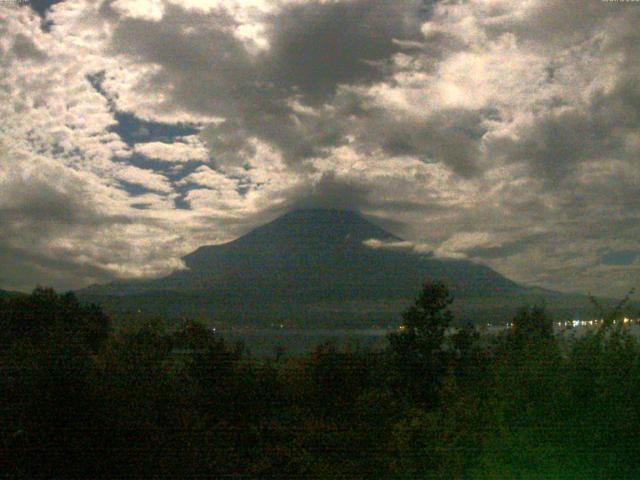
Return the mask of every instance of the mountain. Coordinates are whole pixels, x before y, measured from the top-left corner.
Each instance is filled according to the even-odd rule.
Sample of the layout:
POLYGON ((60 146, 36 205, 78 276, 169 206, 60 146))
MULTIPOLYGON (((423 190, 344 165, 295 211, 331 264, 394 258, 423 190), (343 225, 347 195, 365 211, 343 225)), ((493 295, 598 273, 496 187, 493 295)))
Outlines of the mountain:
POLYGON ((508 279, 486 266, 466 260, 443 259, 401 248, 402 239, 373 224, 354 211, 323 209, 293 211, 228 243, 201 247, 183 258, 187 268, 159 279, 112 283, 104 286, 93 286, 78 292, 81 298, 102 303, 108 311, 122 312, 126 311, 173 316, 186 315, 233 322, 292 322, 299 325, 309 323, 376 323, 397 316, 415 297, 426 280, 443 280, 458 300, 458 312, 464 318, 474 320, 515 310, 514 299, 529 302, 534 298, 558 294, 526 288, 508 279))

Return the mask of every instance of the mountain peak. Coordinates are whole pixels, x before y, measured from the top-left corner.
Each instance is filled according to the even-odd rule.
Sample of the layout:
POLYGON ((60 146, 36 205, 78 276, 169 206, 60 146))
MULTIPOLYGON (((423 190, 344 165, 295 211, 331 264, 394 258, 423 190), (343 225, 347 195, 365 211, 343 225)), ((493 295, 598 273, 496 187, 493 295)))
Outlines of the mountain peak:
POLYGON ((353 210, 312 208, 293 210, 228 243, 203 246, 183 257, 187 268, 160 279, 127 283, 114 289, 118 295, 157 292, 177 297, 175 311, 196 311, 200 308, 215 315, 265 319, 269 316, 283 318, 300 315, 308 321, 310 314, 319 319, 334 315, 325 308, 334 309, 349 318, 354 315, 353 303, 373 302, 381 308, 379 315, 387 315, 384 305, 398 300, 409 301, 426 279, 435 279, 445 281, 456 295, 491 296, 511 294, 520 287, 485 266, 462 260, 448 260, 422 256, 408 250, 372 249, 364 242, 374 239, 389 243, 401 240, 353 210))
POLYGON ((373 225, 370 221, 366 220, 358 211, 347 209, 325 208, 303 208, 289 211, 271 222, 276 225, 303 224, 317 224, 329 227, 332 225, 346 224, 359 225, 373 225))
POLYGON ((357 211, 350 209, 324 208, 302 208, 291 210, 280 217, 281 218, 362 218, 362 215, 357 211))
POLYGON ((299 241, 326 241, 332 239, 342 242, 346 238, 360 242, 373 238, 384 240, 398 240, 400 239, 366 219, 358 211, 343 209, 335 209, 313 208, 293 210, 250 232, 239 240, 243 239, 254 240, 258 237, 270 242, 288 239, 299 241))
POLYGON ((305 255, 314 255, 347 248, 363 248, 363 242, 370 239, 376 239, 384 241, 396 241, 400 239, 369 221, 353 210, 330 209, 316 208, 293 210, 267 223, 228 243, 220 245, 203 246, 183 258, 188 267, 198 269, 210 267, 209 256, 211 252, 221 250, 250 252, 262 255, 266 258, 288 257, 295 252, 305 255))

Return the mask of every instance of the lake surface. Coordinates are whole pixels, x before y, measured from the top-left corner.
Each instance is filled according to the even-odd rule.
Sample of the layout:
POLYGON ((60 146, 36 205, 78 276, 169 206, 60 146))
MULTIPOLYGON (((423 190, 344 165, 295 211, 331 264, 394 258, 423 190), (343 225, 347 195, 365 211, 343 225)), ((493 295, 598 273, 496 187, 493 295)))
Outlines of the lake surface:
MULTIPOLYGON (((229 329, 218 329, 217 331, 230 341, 242 341, 249 352, 255 355, 266 356, 276 355, 278 348, 285 355, 293 355, 302 354, 326 343, 331 343, 339 347, 380 349, 385 347, 388 343, 387 336, 398 329, 388 328, 350 329, 305 329, 283 328, 229 329)), ((567 336, 573 335, 580 336, 598 327, 594 325, 577 325, 573 327, 559 326, 555 324, 554 329, 556 334, 567 336)), ((508 327, 504 326, 477 326, 482 335, 494 335, 502 332, 508 327)), ((623 327, 635 335, 640 335, 640 325, 635 321, 623 327)))
POLYGON ((263 329, 229 330, 219 331, 223 336, 231 341, 241 340, 252 354, 259 355, 275 355, 277 349, 281 348, 285 355, 301 354, 321 345, 329 342, 339 347, 357 348, 362 347, 375 349, 384 347, 387 341, 386 337, 394 329, 305 329, 267 328, 263 329))

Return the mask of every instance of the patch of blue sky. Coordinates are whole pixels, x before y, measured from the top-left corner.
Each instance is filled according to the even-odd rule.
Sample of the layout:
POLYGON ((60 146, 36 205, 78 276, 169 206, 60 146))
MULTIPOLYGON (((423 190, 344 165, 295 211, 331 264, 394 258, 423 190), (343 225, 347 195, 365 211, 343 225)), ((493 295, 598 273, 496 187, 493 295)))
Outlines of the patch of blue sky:
POLYGON ((196 160, 184 162, 169 162, 148 157, 141 154, 135 153, 130 156, 125 158, 117 157, 116 161, 140 168, 147 169, 165 176, 172 182, 178 182, 193 172, 199 167, 207 163, 200 160, 196 160))
POLYGON ((112 112, 117 123, 109 128, 108 131, 118 134, 123 141, 132 147, 135 143, 152 142, 161 142, 172 143, 174 139, 185 136, 197 134, 200 130, 201 126, 191 123, 167 123, 145 120, 138 117, 134 113, 117 110, 115 104, 110 96, 103 86, 106 72, 102 71, 95 74, 86 76, 87 80, 97 92, 107 99, 109 107, 112 112))
POLYGON ((150 208, 151 204, 149 203, 134 203, 130 205, 132 206, 130 207, 141 210, 146 210, 150 208))
POLYGON ((139 184, 120 179, 119 178, 118 183, 125 192, 134 197, 143 195, 149 193, 157 193, 157 191, 143 186, 139 184))
POLYGON ((618 251, 609 251, 606 253, 600 255, 600 263, 607 265, 614 265, 621 266, 634 264, 640 255, 640 251, 634 250, 622 250, 618 251))
POLYGON ((169 143, 172 143, 174 139, 184 136, 198 134, 199 128, 197 125, 184 123, 171 124, 144 120, 137 117, 132 113, 116 111, 114 114, 117 124, 109 128, 111 131, 119 135, 122 140, 130 146, 137 143, 157 141, 169 143))
MULTIPOLYGON (((29 0, 28 3, 34 11, 38 13, 40 16, 44 16, 49 8, 54 4, 62 2, 64 0, 29 0)), ((18 3, 23 3, 21 2, 15 2, 18 3)))
POLYGON ((252 188, 253 184, 251 181, 250 177, 242 175, 241 176, 233 175, 228 177, 237 181, 236 191, 240 196, 245 197, 249 190, 252 188))
POLYGON ((190 191, 198 187, 192 184, 179 184, 175 186, 175 192, 177 195, 174 199, 174 204, 176 209, 185 210, 190 210, 191 208, 190 203, 185 199, 190 191))

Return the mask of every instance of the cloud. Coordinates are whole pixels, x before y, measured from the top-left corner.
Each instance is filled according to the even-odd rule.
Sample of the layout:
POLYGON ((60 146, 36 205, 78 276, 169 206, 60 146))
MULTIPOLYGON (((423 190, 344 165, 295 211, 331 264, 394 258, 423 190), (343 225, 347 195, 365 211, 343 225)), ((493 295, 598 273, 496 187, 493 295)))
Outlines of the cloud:
POLYGON ((312 103, 321 102, 334 95, 339 85, 372 84, 384 79, 388 73, 385 64, 391 61, 394 55, 403 50, 402 41, 419 40, 420 16, 422 2, 410 0, 403 2, 390 2, 383 0, 356 0, 347 2, 322 2, 292 3, 274 15, 268 25, 270 52, 267 68, 269 77, 279 84, 299 91, 304 99, 312 103))
POLYGON ((369 239, 363 242, 364 245, 370 248, 375 249, 394 250, 407 251, 420 254, 427 254, 431 255, 434 253, 428 245, 416 243, 404 240, 402 241, 387 241, 376 239, 369 239))
POLYGON ((106 281, 114 278, 113 272, 98 265, 96 258, 86 257, 82 240, 95 235, 97 231, 107 231, 111 228, 125 227, 133 221, 126 216, 100 211, 82 200, 92 195, 72 179, 56 177, 58 185, 53 187, 46 174, 54 172, 45 172, 40 176, 17 176, 10 180, 0 182, 2 192, 0 196, 0 219, 3 229, 0 239, 0 255, 3 259, 2 283, 13 288, 30 289, 37 283, 47 284, 54 281, 60 289, 78 286, 78 278, 88 281, 106 281))
MULTIPOLYGON (((37 282, 76 287, 98 280, 162 275, 182 266, 179 258, 201 244, 228 240, 290 208, 313 207, 356 208, 408 240, 405 247, 484 262, 516 280, 558 289, 624 292, 639 274, 637 262, 621 265, 614 252, 638 252, 640 121, 640 9, 633 3, 530 0, 516 4, 505 0, 450 2, 363 0, 308 1, 114 0, 95 2, 75 0, 59 2, 31 2, 33 8, 0 7, 0 189, 0 214, 7 225, 0 239, 0 255, 10 267, 0 286, 25 288, 37 282)), ((369 245, 373 248, 404 248, 404 245, 369 245)))
POLYGON ((190 137, 175 138, 172 143, 162 142, 144 142, 135 144, 134 148, 134 152, 150 158, 167 162, 207 161, 209 157, 208 151, 197 136, 188 136, 190 137))
POLYGON ((220 7, 205 11, 188 10, 175 4, 167 4, 161 20, 126 17, 117 24, 112 40, 113 49, 124 57, 139 63, 154 64, 160 68, 135 88, 140 90, 171 91, 171 95, 157 95, 157 109, 174 109, 225 120, 219 125, 210 127, 204 134, 220 162, 241 163, 248 140, 253 137, 272 144, 281 150, 288 162, 297 163, 306 158, 325 154, 326 150, 343 142, 345 132, 339 131, 342 120, 334 115, 333 108, 322 108, 322 102, 332 99, 341 85, 358 85, 374 83, 388 74, 382 63, 391 62, 393 55, 403 49, 400 40, 418 38, 420 2, 403 2, 402 6, 379 0, 372 1, 295 3, 257 19, 265 31, 268 48, 255 52, 236 34, 239 14, 220 7))
POLYGON ((116 179, 129 183, 141 186, 146 189, 165 193, 169 193, 173 190, 167 178, 162 175, 146 169, 139 168, 134 166, 129 165, 119 169, 115 175, 116 179))
POLYGON ((46 53, 42 50, 28 37, 24 35, 18 34, 15 38, 11 51, 15 55, 17 59, 24 61, 27 60, 31 60, 38 63, 45 61, 47 57, 46 53))
POLYGON ((288 202, 292 208, 329 208, 346 209, 350 208, 361 209, 370 203, 368 199, 371 193, 368 186, 364 183, 354 178, 347 178, 338 176, 335 172, 331 171, 319 175, 315 179, 300 184, 299 188, 290 190, 288 194, 289 197, 288 202))

